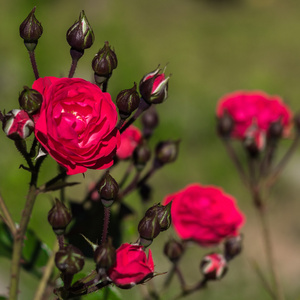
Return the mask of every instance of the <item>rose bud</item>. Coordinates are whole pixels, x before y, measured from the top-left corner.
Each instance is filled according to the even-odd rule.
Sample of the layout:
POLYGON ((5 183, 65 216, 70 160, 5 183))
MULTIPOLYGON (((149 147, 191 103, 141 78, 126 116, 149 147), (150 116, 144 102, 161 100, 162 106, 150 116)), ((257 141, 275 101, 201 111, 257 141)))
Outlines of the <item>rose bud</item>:
POLYGON ((158 126, 159 122, 159 120, 158 115, 154 106, 152 106, 144 112, 141 118, 141 120, 143 127, 143 134, 146 139, 148 139, 153 133, 154 129, 158 126))
POLYGON ((37 91, 33 89, 31 89, 26 86, 25 86, 22 92, 20 93, 19 100, 20 107, 24 110, 30 115, 31 115, 39 111, 42 103, 43 99, 42 95, 37 91))
POLYGON ((150 245, 155 237, 157 237, 161 230, 157 214, 152 214, 150 215, 145 215, 139 223, 138 227, 138 231, 140 235, 140 244, 146 247, 150 245))
POLYGON ((133 88, 124 90, 120 92, 117 96, 116 100, 116 104, 119 110, 119 114, 122 119, 124 119, 128 118, 135 109, 139 106, 140 100, 139 94, 137 92, 136 88, 136 84, 135 82, 133 88))
POLYGON ((235 236, 227 238, 224 244, 224 254, 227 261, 231 260, 232 259, 236 256, 241 253, 242 249, 242 239, 243 241, 242 235, 239 235, 235 236))
POLYGON ((154 276, 154 262, 153 262, 151 250, 149 250, 148 259, 143 249, 143 246, 132 244, 126 244, 121 245, 116 252, 116 262, 113 267, 109 268, 108 275, 112 282, 120 288, 127 289, 132 287, 137 284, 141 284, 150 279, 154 276))
POLYGON ((167 99, 168 93, 168 82, 170 78, 170 76, 166 78, 164 72, 165 70, 162 71, 159 67, 157 69, 150 73, 144 76, 140 82, 139 87, 139 89, 143 99, 148 103, 151 104, 157 104, 161 103, 165 100, 167 99))
POLYGON ((55 203, 51 210, 48 213, 48 221, 52 227, 56 235, 59 235, 64 234, 66 228, 71 221, 72 220, 72 216, 70 210, 60 201, 56 198, 55 203))
POLYGON ((143 144, 138 145, 135 149, 133 153, 133 159, 135 166, 139 172, 140 171, 141 171, 149 160, 151 156, 151 152, 146 142, 141 143, 143 144))
POLYGON ((72 275, 77 273, 82 270, 82 269, 84 265, 84 257, 82 252, 77 248, 72 245, 67 245, 67 246, 57 252, 55 256, 55 263, 57 268, 62 272, 66 274, 72 275))
POLYGON ((217 131, 220 136, 227 139, 230 138, 232 132, 234 128, 234 122, 233 118, 229 115, 227 111, 225 110, 222 116, 218 117, 217 122, 217 131))
POLYGON ((108 42, 106 41, 103 48, 101 48, 95 56, 92 62, 92 67, 95 73, 95 81, 99 84, 100 84, 107 80, 111 76, 112 72, 117 66, 118 63, 116 54, 115 53, 110 47, 108 42))
POLYGON ((85 15, 84 11, 82 11, 79 16, 79 20, 72 25, 68 30, 66 35, 67 41, 71 47, 71 48, 76 50, 79 52, 83 53, 85 49, 90 48, 92 45, 94 41, 94 34, 92 29, 85 15))
POLYGON ((271 140, 276 141, 282 137, 283 133, 283 127, 281 119, 270 124, 270 126, 267 132, 267 135, 270 141, 271 140))
POLYGON ((171 262, 176 263, 181 257, 184 252, 184 247, 182 243, 181 242, 174 239, 171 239, 165 244, 164 249, 164 254, 168 257, 171 262))
POLYGON ((225 258, 221 254, 213 253, 205 256, 202 260, 200 265, 200 269, 206 280, 218 280, 222 278, 226 273, 228 268, 227 265, 225 258))
POLYGON ((9 112, 3 117, 3 122, 2 126, 3 130, 7 136, 8 137, 13 140, 19 140, 26 139, 32 132, 34 128, 34 124, 33 122, 27 113, 23 110, 18 109, 14 109, 9 112))
POLYGON ((119 190, 119 188, 118 184, 112 176, 107 172, 104 177, 100 183, 100 187, 99 192, 101 199, 102 204, 106 207, 110 207, 113 203, 116 198, 117 198, 119 190))
POLYGON ((97 247, 94 253, 94 259, 96 263, 97 269, 97 270, 102 269, 107 270, 112 267, 115 263, 116 259, 116 250, 112 245, 111 239, 108 239, 108 241, 103 243, 97 247))
POLYGON ((178 154, 179 142, 181 141, 177 140, 179 141, 164 141, 157 144, 155 152, 156 153, 155 160, 158 164, 160 166, 165 165, 163 164, 174 162, 176 159, 178 154))
POLYGON ((160 227, 160 230, 163 231, 167 230, 170 227, 171 223, 171 207, 172 201, 170 201, 166 206, 159 204, 157 204, 153 206, 146 211, 145 216, 150 217, 154 215, 156 215, 157 216, 160 227))
POLYGON ((41 24, 36 18, 34 13, 36 8, 35 6, 27 17, 22 23, 19 28, 19 32, 21 37, 24 41, 26 47, 28 51, 33 51, 35 48, 38 42, 38 40, 41 36, 43 32, 43 28, 41 24))

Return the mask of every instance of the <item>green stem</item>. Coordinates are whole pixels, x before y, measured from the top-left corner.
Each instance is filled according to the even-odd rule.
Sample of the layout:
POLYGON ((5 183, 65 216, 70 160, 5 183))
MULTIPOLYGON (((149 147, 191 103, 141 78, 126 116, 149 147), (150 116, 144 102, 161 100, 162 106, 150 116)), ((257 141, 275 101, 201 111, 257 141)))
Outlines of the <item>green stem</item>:
POLYGON ((37 189, 35 184, 32 184, 27 195, 25 207, 23 211, 19 227, 14 238, 14 242, 12 258, 11 267, 11 278, 9 296, 9 300, 16 300, 18 295, 18 290, 20 274, 20 266, 22 251, 23 243, 26 231, 31 215, 37 194, 37 189))

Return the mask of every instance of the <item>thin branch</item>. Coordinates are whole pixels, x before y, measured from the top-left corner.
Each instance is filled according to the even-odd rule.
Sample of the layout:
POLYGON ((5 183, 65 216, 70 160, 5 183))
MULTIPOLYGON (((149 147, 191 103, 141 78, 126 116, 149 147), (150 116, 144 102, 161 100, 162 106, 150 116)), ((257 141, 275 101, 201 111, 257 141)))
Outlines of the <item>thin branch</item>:
POLYGON ((3 198, 2 197, 0 192, 0 207, 1 213, 3 220, 10 230, 12 235, 15 236, 17 231, 15 224, 7 207, 5 203, 3 198))

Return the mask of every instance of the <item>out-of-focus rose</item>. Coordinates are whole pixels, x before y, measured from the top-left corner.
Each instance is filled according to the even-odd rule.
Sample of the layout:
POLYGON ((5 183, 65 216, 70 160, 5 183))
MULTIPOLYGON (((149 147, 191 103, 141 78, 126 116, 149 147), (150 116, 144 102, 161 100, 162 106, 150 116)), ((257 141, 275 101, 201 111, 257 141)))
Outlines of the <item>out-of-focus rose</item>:
POLYGON ((172 222, 175 229, 179 236, 185 240, 193 240, 203 246, 210 246, 218 244, 225 238, 232 236, 236 236, 244 221, 244 216, 238 209, 235 203, 235 199, 231 196, 224 193, 222 189, 214 186, 202 186, 198 184, 191 184, 179 192, 169 195, 164 199, 163 204, 166 204, 173 200, 171 210, 172 222))
POLYGON ((108 93, 103 93, 99 87, 87 81, 77 78, 67 78, 45 77, 35 81, 32 88, 40 92, 43 96, 43 101, 39 117, 36 122, 35 127, 35 135, 41 144, 58 163, 66 168, 69 175, 86 172, 87 168, 94 169, 104 169, 110 167, 113 163, 113 158, 120 141, 120 137, 119 132, 115 128, 118 117, 116 109, 108 93))
MULTIPOLYGON (((217 117, 220 118, 227 112, 234 122, 234 127, 232 132, 232 136, 239 139, 252 138, 260 140, 264 139, 271 124, 278 121, 280 122, 283 128, 283 135, 286 136, 289 132, 292 115, 289 108, 285 105, 280 97, 268 95, 260 91, 239 91, 226 95, 220 99, 217 108, 217 117)), ((261 142, 257 142, 260 149, 261 147, 261 142)))
POLYGON ((118 158, 122 159, 126 159, 132 156, 133 153, 135 149, 142 141, 142 135, 139 129, 132 125, 131 124, 121 135, 121 142, 120 146, 117 151, 117 154, 118 158))
POLYGON ((138 245, 125 243, 118 248, 116 252, 116 261, 113 267, 109 268, 108 274, 109 278, 120 288, 130 288, 137 284, 142 283, 149 279, 153 277, 154 269, 154 265, 152 257, 151 250, 149 250, 148 258, 147 258, 142 246, 138 245))

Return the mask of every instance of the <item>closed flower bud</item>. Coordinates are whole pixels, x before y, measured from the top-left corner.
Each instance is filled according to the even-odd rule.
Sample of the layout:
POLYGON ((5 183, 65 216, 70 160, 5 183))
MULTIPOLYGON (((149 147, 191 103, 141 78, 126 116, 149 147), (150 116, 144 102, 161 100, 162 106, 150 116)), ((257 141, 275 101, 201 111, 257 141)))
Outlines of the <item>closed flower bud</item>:
POLYGON ((135 166, 137 169, 137 170, 141 171, 149 160, 151 156, 151 152, 146 142, 145 142, 136 147, 133 153, 133 159, 135 166))
POLYGON ((114 264, 116 260, 116 250, 112 245, 111 239, 110 240, 109 238, 107 242, 103 243, 97 247, 94 253, 94 259, 96 263, 97 269, 103 269, 107 270, 114 265, 114 264))
POLYGON ((226 240, 224 244, 224 254, 227 261, 231 260, 232 259, 236 256, 241 253, 242 249, 242 239, 243 241, 242 235, 236 235, 238 236, 234 236, 227 239, 226 240))
POLYGON ((160 230, 163 231, 167 230, 170 227, 171 223, 171 209, 172 201, 170 201, 166 206, 159 204, 157 204, 153 206, 146 211, 145 216, 151 217, 152 216, 157 216, 160 227, 160 230))
POLYGON ((276 140, 280 139, 282 137, 283 133, 283 127, 282 122, 283 121, 279 120, 278 121, 271 123, 267 133, 269 139, 276 140))
POLYGON ((230 138, 232 132, 234 128, 234 122, 233 118, 229 115, 227 111, 225 111, 222 116, 220 116, 217 120, 217 131, 219 135, 223 138, 230 138))
POLYGON ((86 49, 91 47, 94 41, 94 34, 92 29, 85 15, 84 11, 82 11, 79 16, 79 20, 72 25, 68 30, 66 35, 67 41, 73 50, 74 49, 78 51, 78 52, 82 52, 86 49))
POLYGON ((146 139, 150 137, 152 134, 154 129, 158 126, 159 122, 159 120, 158 115, 154 106, 152 106, 144 112, 141 118, 141 120, 143 127, 143 132, 144 136, 146 139))
POLYGON ((23 110, 17 109, 13 109, 5 115, 2 121, 3 122, 2 126, 3 130, 7 136, 8 137, 13 140, 19 140, 26 139, 32 132, 34 128, 34 123, 27 113, 23 110))
POLYGON ((174 239, 171 239, 165 244, 164 249, 164 254, 168 257, 170 261, 174 263, 178 261, 181 257, 184 252, 184 247, 182 243, 181 242, 174 239))
POLYGON ((110 47, 108 42, 105 42, 104 47, 100 49, 96 55, 95 56, 92 62, 92 67, 95 73, 95 81, 99 84, 100 84, 107 80, 111 76, 112 72, 117 66, 118 63, 116 54, 115 53, 110 47))
POLYGON ((25 86, 22 92, 20 93, 19 100, 20 107, 26 111, 29 115, 31 115, 38 112, 41 106, 43 99, 42 95, 37 91, 33 89, 31 89, 26 86, 25 86))
POLYGON ((120 92, 117 96, 116 100, 116 104, 119 110, 120 118, 124 119, 128 118, 133 111, 139 106, 140 100, 139 94, 137 92, 136 88, 136 84, 135 82, 133 88, 124 90, 120 92))
POLYGON ((41 36, 43 32, 43 28, 41 24, 36 18, 34 13, 36 8, 34 7, 30 13, 27 17, 22 23, 19 28, 20 35, 21 37, 24 41, 25 45, 29 51, 33 51, 35 48, 38 42, 38 40, 41 36))
POLYGON ((175 161, 177 157, 179 148, 179 142, 181 141, 177 140, 179 141, 164 141, 157 144, 155 152, 156 154, 155 159, 157 163, 161 166, 167 163, 170 163, 175 161))
POLYGON ((70 210, 61 202, 57 199, 55 199, 55 203, 51 210, 49 211, 48 216, 48 221, 52 227, 55 234, 60 235, 64 233, 66 228, 71 221, 72 220, 72 216, 70 210))
POLYGON ((222 278, 226 273, 228 268, 227 265, 225 258, 221 254, 213 253, 205 256, 202 260, 200 265, 200 269, 206 280, 218 280, 222 278))
POLYGON ((158 217, 156 214, 154 214, 150 216, 145 215, 141 221, 139 223, 138 227, 138 231, 140 235, 140 243, 144 246, 146 247, 150 245, 155 237, 157 237, 160 232, 161 231, 159 222, 158 217))
POLYGON ((112 176, 107 172, 105 176, 100 183, 99 193, 100 195, 102 204, 106 207, 110 207, 113 203, 116 198, 117 198, 119 190, 119 188, 118 184, 112 176))
POLYGON ((84 265, 84 257, 82 252, 77 248, 72 245, 67 245, 67 246, 57 252, 55 256, 55 262, 56 266, 61 272, 66 274, 71 275, 75 274, 82 270, 82 269, 84 265))
POLYGON ((140 82, 139 89, 143 99, 148 103, 151 104, 157 104, 161 103, 168 98, 168 82, 170 78, 170 76, 166 78, 164 72, 166 70, 162 70, 158 68, 152 72, 145 75, 140 82))

